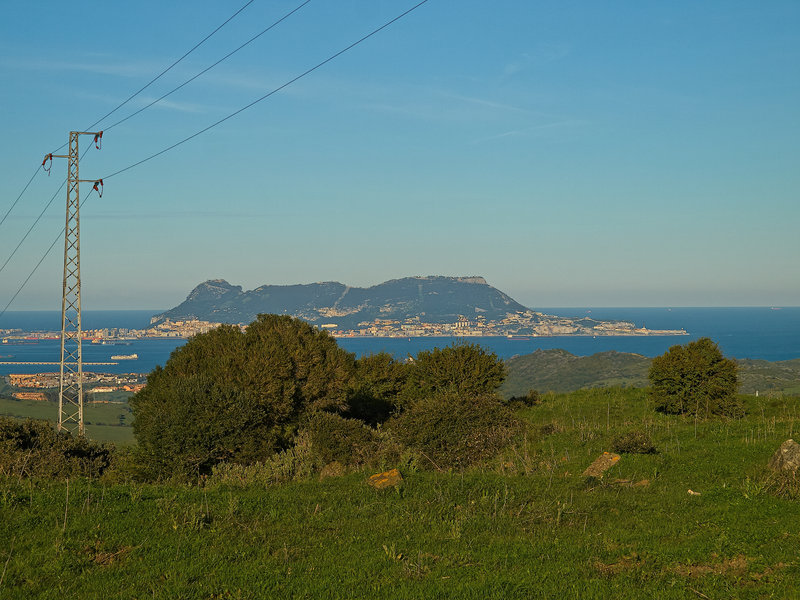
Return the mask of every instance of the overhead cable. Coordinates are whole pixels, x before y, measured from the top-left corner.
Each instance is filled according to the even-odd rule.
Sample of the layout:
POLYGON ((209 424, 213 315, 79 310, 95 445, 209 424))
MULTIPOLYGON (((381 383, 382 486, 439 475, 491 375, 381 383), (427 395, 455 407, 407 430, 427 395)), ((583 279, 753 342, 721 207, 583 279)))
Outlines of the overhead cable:
POLYGON ((90 131, 101 122, 118 110, 163 76, 211 37, 240 13, 255 0, 249 0, 231 16, 183 55, 136 92, 130 96, 116 107, 87 128, 85 130, 90 131))
MULTIPOLYGON (((204 133, 239 114, 268 98, 308 75, 352 49, 409 14, 428 2, 428 0, 422 0, 415 5, 314 66, 297 76, 239 109, 199 131, 162 150, 126 167, 118 170, 102 178, 106 179, 132 169, 177 147, 204 133)), ((6 313, 9 307, 25 286, 59 240, 64 232, 63 227, 59 234, 16 292, 0 313, 0 319, 6 313)), ((91 195, 91 190, 84 200, 80 204, 81 208, 91 195)), ((253 1, 253 0, 240 9, 236 14, 253 1)), ((90 127, 98 124, 102 119, 90 127)))
POLYGON ((206 127, 183 139, 155 153, 128 166, 118 170, 103 178, 108 179, 138 166, 153 159, 193 139, 252 107, 320 68, 360 44, 428 2, 428 0, 423 0, 414 6, 375 29, 361 38, 290 80, 241 108, 206 127))
POLYGON ((242 49, 266 33, 306 5, 312 0, 305 0, 304 2, 289 12, 243 44, 220 59, 170 91, 153 101, 118 121, 106 127, 106 131, 111 129, 154 105, 190 83, 242 49))
MULTIPOLYGON (((14 249, 5 261, 0 268, 0 272, 2 272, 39 222, 67 182, 67 179, 64 180, 27 231, 14 249)), ((88 146, 81 156, 81 160, 88 151, 91 146, 88 146)))
POLYGON ((4 223, 7 218, 22 196, 28 188, 33 180, 39 172, 42 167, 40 165, 35 171, 25 186, 16 199, 11 205, 5 214, 0 222, 0 227, 4 223))
MULTIPOLYGON (((249 0, 232 15, 182 56, 165 69, 144 86, 90 126, 85 130, 91 130, 98 124, 115 112, 121 108, 130 101, 172 69, 234 18, 256 0, 249 0)), ((0 222, 1 226, 24 194, 39 171, 38 167, 31 178, 7 211, 0 222)), ((63 144, 52 152, 58 152, 68 144, 63 144)), ((133 114, 138 114, 142 109, 133 114)), ((153 105, 152 103, 145 108, 153 105)))
MULTIPOLYGON (((43 255, 11 298, 0 312, 0 320, 8 310, 8 309, 30 280, 35 273, 55 246, 62 238, 65 228, 62 228, 60 232, 43 255)), ((93 190, 91 190, 80 204, 80 208, 89 198, 93 190)))

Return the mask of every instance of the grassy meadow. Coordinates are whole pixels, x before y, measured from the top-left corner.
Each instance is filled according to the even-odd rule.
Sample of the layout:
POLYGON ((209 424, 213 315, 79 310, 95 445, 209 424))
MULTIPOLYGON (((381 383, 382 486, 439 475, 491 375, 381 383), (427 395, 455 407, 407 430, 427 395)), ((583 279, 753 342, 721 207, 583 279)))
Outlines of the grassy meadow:
POLYGON ((131 483, 112 479, 55 481, 0 478, 0 598, 555 598, 800 598, 800 506, 796 494, 778 494, 764 467, 775 449, 800 428, 800 401, 790 397, 746 397, 748 415, 742 420, 697 421, 654 413, 642 389, 610 389, 544 395, 542 404, 517 411, 528 428, 503 455, 463 473, 429 470, 429 465, 404 464, 401 487, 378 491, 366 485, 367 471, 274 485, 236 485, 212 476, 200 485, 131 483), (602 451, 610 451, 616 437, 632 430, 649 433, 657 451, 651 454, 625 454, 601 480, 589 480, 580 474, 602 451))

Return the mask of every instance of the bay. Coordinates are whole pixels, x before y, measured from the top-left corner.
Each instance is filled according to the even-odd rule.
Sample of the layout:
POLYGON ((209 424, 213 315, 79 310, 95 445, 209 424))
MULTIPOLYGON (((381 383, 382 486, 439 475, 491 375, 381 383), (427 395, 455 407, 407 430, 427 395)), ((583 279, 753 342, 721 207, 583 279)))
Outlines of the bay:
MULTIPOLYGON (((800 358, 800 307, 663 308, 537 308, 543 313, 573 317, 590 316, 597 319, 627 320, 652 329, 686 329, 688 336, 604 337, 553 336, 516 340, 502 337, 460 338, 339 338, 338 344, 358 356, 385 351, 400 359, 415 355, 420 351, 462 342, 477 343, 505 359, 543 349, 560 348, 580 356, 611 350, 636 353, 650 357, 660 355, 671 346, 706 336, 718 343, 727 357, 762 359, 773 361, 800 358)), ((118 354, 138 354, 138 360, 118 361, 117 365, 85 368, 110 373, 146 373, 165 363, 174 349, 184 344, 185 340, 171 338, 132 340, 128 345, 107 345, 83 343, 83 358, 85 362, 111 362, 110 356, 118 354)), ((160 311, 83 311, 83 325, 85 329, 102 328, 145 328, 152 315, 160 311)), ((0 361, 59 361, 60 343, 56 340, 44 340, 34 344, 0 344, 0 361)), ((27 331, 55 331, 59 329, 60 312, 54 311, 20 311, 6 313, 0 323, 0 329, 20 328, 27 331)), ((0 374, 57 371, 59 366, 15 365, 0 365, 0 374)))

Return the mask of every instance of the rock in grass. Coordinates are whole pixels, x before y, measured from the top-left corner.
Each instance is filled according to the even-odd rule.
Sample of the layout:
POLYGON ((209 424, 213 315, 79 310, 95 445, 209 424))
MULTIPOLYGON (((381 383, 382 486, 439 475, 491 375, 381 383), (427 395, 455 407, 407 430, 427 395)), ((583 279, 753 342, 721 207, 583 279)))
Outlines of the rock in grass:
POLYGON ((769 468, 775 471, 797 471, 800 466, 800 445, 792 439, 787 439, 780 447, 771 458, 768 464, 769 468))
POLYGON ((614 465, 620 460, 620 455, 614 453, 604 452, 583 472, 583 476, 588 477, 592 477, 597 479, 601 479, 606 471, 614 465))
POLYGON ((375 474, 369 477, 367 481, 368 484, 377 489, 383 489, 397 486, 402 483, 403 479, 398 469, 395 468, 385 472, 375 474))

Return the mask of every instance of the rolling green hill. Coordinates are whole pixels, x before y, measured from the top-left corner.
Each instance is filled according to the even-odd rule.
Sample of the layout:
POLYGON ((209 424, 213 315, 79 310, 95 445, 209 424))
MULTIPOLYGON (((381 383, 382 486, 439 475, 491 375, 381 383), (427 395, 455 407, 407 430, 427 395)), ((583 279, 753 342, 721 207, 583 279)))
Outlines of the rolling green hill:
MULTIPOLYGON (((509 373, 500 391, 506 397, 524 395, 529 390, 567 392, 581 389, 613 387, 648 387, 648 376, 651 359, 642 355, 612 351, 581 357, 559 349, 547 350, 538 350, 534 353, 513 358, 505 362, 509 373)), ((800 394, 800 359, 774 362, 747 359, 737 361, 739 368, 740 392, 748 394, 775 393, 800 394)))

